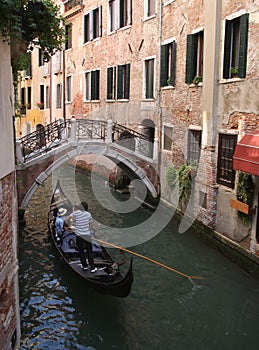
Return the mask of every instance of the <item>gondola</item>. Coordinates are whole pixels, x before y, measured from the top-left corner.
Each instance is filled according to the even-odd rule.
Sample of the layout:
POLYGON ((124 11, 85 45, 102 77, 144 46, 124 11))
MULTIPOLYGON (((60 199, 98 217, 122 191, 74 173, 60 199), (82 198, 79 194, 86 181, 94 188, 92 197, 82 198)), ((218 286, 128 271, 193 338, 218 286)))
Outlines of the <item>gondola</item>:
POLYGON ((126 297, 129 295, 133 281, 133 261, 132 257, 126 274, 122 274, 120 270, 120 262, 115 262, 105 247, 98 245, 98 243, 93 241, 93 246, 94 262, 98 272, 92 273, 88 270, 82 270, 79 256, 79 252, 76 246, 76 236, 73 227, 68 227, 64 229, 61 235, 57 233, 55 222, 58 210, 62 210, 65 211, 67 217, 72 211, 73 206, 69 198, 64 193, 58 181, 55 189, 51 197, 50 206, 48 217, 48 227, 50 236, 55 248, 62 259, 78 276, 84 280, 86 284, 93 288, 100 293, 118 297, 126 297))

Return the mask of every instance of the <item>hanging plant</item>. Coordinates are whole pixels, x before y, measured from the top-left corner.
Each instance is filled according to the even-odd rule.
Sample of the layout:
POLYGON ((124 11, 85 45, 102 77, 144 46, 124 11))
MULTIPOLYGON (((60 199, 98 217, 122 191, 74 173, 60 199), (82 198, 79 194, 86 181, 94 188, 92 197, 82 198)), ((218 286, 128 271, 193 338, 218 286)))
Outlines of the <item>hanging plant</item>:
MULTIPOLYGON (((252 178, 252 175, 246 173, 240 172, 238 174, 238 181, 236 195, 237 199, 242 202, 249 205, 249 207, 252 207, 253 203, 254 186, 252 178)), ((238 211, 238 215, 242 220, 245 224, 248 224, 248 215, 242 212, 238 211)))

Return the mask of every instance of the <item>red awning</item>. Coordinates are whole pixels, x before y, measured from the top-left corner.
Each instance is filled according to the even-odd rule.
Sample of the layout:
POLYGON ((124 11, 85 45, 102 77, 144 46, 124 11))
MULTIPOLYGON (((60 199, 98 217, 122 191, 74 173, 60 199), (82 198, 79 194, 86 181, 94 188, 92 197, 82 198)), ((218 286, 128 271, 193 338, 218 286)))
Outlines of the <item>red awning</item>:
POLYGON ((257 130, 250 134, 246 134, 237 144, 235 150, 233 160, 233 169, 259 176, 259 130, 257 130))

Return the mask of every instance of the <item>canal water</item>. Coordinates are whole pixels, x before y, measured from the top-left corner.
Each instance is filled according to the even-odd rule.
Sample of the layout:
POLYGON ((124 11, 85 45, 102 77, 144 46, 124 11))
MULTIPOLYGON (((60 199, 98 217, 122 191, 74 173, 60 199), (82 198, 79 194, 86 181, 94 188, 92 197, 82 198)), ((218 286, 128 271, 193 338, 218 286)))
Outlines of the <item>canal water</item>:
MULTIPOLYGON (((134 257, 134 281, 131 293, 127 298, 121 299, 102 295, 88 288, 61 263, 49 240, 47 230, 47 212, 54 181, 58 178, 73 197, 76 183, 77 194, 81 200, 86 199, 94 217, 111 226, 131 227, 135 222, 145 222, 153 213, 148 209, 142 206, 130 213, 118 213, 106 210, 95 198, 89 177, 80 173, 72 174, 70 168, 65 167, 59 172, 40 187, 32 198, 26 211, 27 227, 20 232, 19 248, 21 321, 22 332, 21 349, 88 350, 168 350, 221 350, 257 349, 259 342, 258 326, 259 322, 259 281, 242 271, 214 249, 199 241, 193 228, 182 234, 178 232, 179 221, 175 216, 155 237, 131 248, 136 252, 154 259, 189 275, 200 276, 204 279, 189 279, 139 258, 134 257)), ((128 199, 127 195, 114 193, 115 198, 122 202, 128 199)), ((107 191, 101 180, 100 191, 107 191)), ((117 254, 112 249, 111 254, 117 254)))

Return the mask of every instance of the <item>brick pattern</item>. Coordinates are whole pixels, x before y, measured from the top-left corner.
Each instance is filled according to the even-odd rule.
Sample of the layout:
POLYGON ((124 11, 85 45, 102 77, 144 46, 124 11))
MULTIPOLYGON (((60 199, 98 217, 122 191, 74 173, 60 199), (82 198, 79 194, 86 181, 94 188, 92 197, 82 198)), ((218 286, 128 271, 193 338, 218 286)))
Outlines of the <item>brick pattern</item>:
POLYGON ((10 342, 16 327, 20 327, 16 323, 17 314, 18 310, 16 308, 16 296, 15 287, 17 279, 17 258, 15 249, 16 243, 14 240, 15 235, 13 231, 13 221, 14 213, 12 209, 15 201, 14 189, 15 179, 14 173, 13 173, 0 180, 0 192, 1 206, 0 210, 1 224, 0 256, 0 349, 8 349, 10 342))

